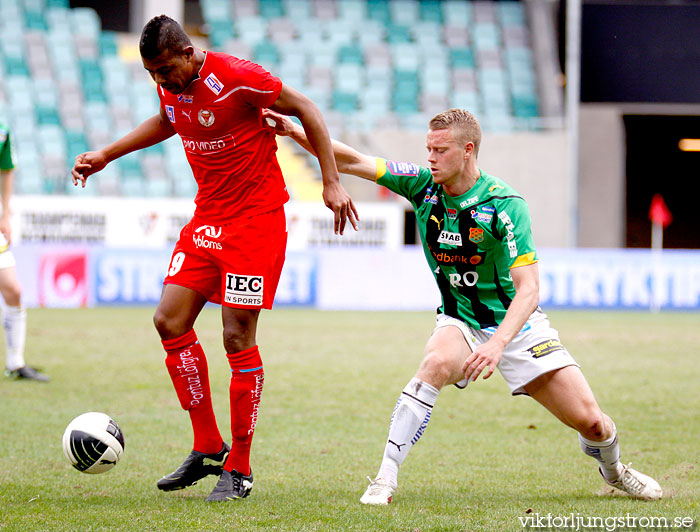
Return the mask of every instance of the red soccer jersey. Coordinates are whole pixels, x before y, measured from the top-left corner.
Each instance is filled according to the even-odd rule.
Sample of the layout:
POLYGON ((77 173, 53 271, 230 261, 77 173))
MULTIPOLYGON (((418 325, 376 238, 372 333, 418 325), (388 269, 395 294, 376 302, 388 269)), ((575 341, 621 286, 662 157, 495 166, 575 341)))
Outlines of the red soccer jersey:
POLYGON ((277 146, 274 133, 262 125, 261 109, 273 105, 281 93, 282 82, 258 65, 226 54, 208 51, 198 77, 181 94, 175 95, 158 86, 158 93, 163 109, 182 140, 186 155, 198 185, 195 217, 211 223, 224 224, 237 217, 254 215, 275 209, 288 201, 289 197, 276 156, 277 146))

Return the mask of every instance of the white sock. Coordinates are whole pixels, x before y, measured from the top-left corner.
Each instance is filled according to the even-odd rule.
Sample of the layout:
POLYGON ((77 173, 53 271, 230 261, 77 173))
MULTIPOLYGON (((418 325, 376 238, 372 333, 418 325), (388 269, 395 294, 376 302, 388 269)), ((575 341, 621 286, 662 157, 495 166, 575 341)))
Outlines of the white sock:
POLYGON ((22 307, 5 306, 3 309, 3 326, 5 331, 6 349, 6 368, 11 371, 21 368, 25 365, 24 356, 24 352, 26 333, 26 310, 22 307))
POLYGON ((435 387, 414 377, 406 386, 397 402, 392 415, 388 439, 385 449, 383 459, 377 476, 395 487, 397 483, 398 469, 406 457, 410 449, 419 439, 425 430, 431 415, 432 409, 439 392, 435 387))
POLYGON ((613 430, 613 434, 609 439, 599 442, 591 441, 578 434, 580 446, 584 453, 592 457, 598 461, 602 472, 606 479, 611 480, 616 480, 619 476, 618 468, 620 456, 620 449, 615 424, 611 421, 613 430))

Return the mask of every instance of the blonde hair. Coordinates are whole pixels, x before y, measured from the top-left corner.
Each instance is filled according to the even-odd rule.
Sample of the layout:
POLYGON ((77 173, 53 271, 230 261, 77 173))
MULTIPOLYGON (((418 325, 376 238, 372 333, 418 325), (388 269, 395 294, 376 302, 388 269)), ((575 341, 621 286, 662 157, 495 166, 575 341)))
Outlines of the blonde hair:
POLYGON ((455 108, 451 108, 434 116, 429 123, 429 130, 451 129, 457 141, 464 146, 468 142, 474 143, 474 154, 477 158, 482 136, 479 123, 475 116, 467 110, 455 108))

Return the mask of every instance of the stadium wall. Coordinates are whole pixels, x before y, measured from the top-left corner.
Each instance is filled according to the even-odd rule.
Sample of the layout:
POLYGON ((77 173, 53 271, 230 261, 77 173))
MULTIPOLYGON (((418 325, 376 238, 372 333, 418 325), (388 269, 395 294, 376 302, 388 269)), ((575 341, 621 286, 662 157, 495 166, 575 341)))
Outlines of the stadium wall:
MULTIPOLYGON (((17 197, 13 204, 13 248, 26 307, 70 307, 115 305, 155 305, 160 298, 162 282, 179 229, 190 218, 194 205, 189 201, 92 198, 88 202, 79 198, 17 197)), ((332 234, 332 215, 322 204, 287 204, 289 242, 288 255, 276 299, 276 305, 307 306, 326 310, 343 309, 376 310, 433 310, 439 305, 439 295, 420 246, 403 246, 403 206, 397 202, 357 204, 363 215, 363 230, 355 234, 350 228, 343 237, 332 234)), ((568 249, 544 246, 539 248, 541 305, 547 308, 700 310, 700 251, 674 250, 568 249)), ((211 243, 199 242, 207 248, 211 243)))

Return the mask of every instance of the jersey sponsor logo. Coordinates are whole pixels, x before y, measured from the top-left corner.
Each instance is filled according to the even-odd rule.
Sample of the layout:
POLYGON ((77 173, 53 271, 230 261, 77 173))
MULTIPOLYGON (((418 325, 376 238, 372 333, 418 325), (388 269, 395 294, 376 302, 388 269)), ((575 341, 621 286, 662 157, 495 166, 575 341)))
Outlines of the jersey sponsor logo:
POLYGON ((226 273, 226 287, 224 297, 225 302, 233 304, 248 306, 261 306, 263 303, 263 286, 264 278, 260 276, 243 275, 226 273))
POLYGON ((504 187, 500 185, 496 184, 489 187, 489 192, 492 192, 497 189, 503 189, 504 187))
POLYGON ((481 243, 484 239, 484 230, 480 228, 470 228, 469 231, 469 237, 468 237, 470 241, 476 244, 481 243))
POLYGON ((222 246, 219 242, 215 242, 210 240, 207 240, 204 236, 200 235, 193 235, 193 241, 194 245, 198 248, 210 249, 215 250, 223 250, 222 246))
POLYGON ((222 233, 222 228, 206 225, 204 225, 197 228, 193 237, 193 242, 197 248, 201 248, 217 250, 222 250, 222 246, 219 242, 215 242, 207 239, 218 239, 222 233))
POLYGON ((479 201, 479 197, 478 196, 474 196, 474 197, 469 198, 466 200, 461 202, 459 206, 461 207, 459 208, 464 208, 468 206, 472 205, 478 202, 479 201))
POLYGON ((175 116, 174 107, 170 105, 165 105, 165 110, 168 117, 171 123, 175 123, 175 116))
POLYGON ((207 109, 200 109, 198 113, 198 119, 200 123, 205 127, 211 127, 215 121, 215 117, 212 111, 207 109))
POLYGON ((396 175, 407 176, 418 176, 420 170, 419 166, 413 163, 405 162, 387 161, 387 166, 392 174, 396 175))
POLYGON ((211 238, 219 238, 222 233, 222 227, 216 227, 208 225, 203 225, 194 230, 197 234, 204 233, 205 236, 211 238))
POLYGON ((505 212, 498 213, 498 217, 504 224, 507 232, 506 237, 508 244, 510 258, 515 258, 518 254, 517 245, 515 241, 515 236, 513 232, 514 225, 509 215, 505 212))
POLYGON ((433 221, 437 224, 438 228, 439 230, 441 226, 441 225, 444 220, 445 219, 438 220, 436 216, 435 215, 431 215, 429 220, 432 221, 433 221))
POLYGON ((443 230, 440 234, 437 240, 440 243, 453 245, 458 246, 462 246, 462 236, 460 233, 456 233, 443 230))
POLYGON ((457 218, 457 210, 455 209, 448 208, 446 209, 448 218, 453 220, 457 218))
POLYGON ((547 355, 553 352, 560 350, 564 350, 564 348, 560 341, 554 339, 550 339, 539 343, 532 347, 526 350, 531 353, 533 358, 539 358, 547 355))
POLYGON ((472 287, 476 285, 478 281, 479 277, 478 273, 474 271, 469 271, 462 274, 456 272, 447 274, 451 286, 456 288, 465 287, 472 287))
POLYGON ((208 88, 218 96, 221 92, 223 90, 224 86, 213 73, 210 73, 204 81, 208 88))
POLYGON ((492 219, 492 215, 490 214, 483 213, 472 209, 471 213, 471 217, 476 220, 483 223, 490 223, 492 219))
POLYGON ((183 145, 186 151, 191 153, 206 154, 216 153, 225 149, 231 145, 235 145, 231 136, 207 141, 202 141, 189 138, 182 138, 183 145))
POLYGON ((495 209, 493 206, 485 205, 481 207, 481 210, 486 213, 494 214, 495 213, 495 209))
POLYGON ((433 194, 432 191, 432 187, 429 186, 426 190, 426 194, 424 198, 424 203, 426 203, 437 204, 438 198, 437 199, 437 194, 433 194))
POLYGON ((191 122, 191 112, 193 111, 189 110, 190 111, 181 110, 181 114, 186 117, 189 122, 191 122))
POLYGON ((471 257, 470 256, 469 262, 473 265, 477 265, 482 261, 482 257, 479 255, 475 255, 471 257))
POLYGON ((190 95, 181 94, 177 96, 177 101, 181 103, 193 104, 194 96, 190 95))
POLYGON ((440 249, 436 251, 428 244, 428 249, 437 262, 444 265, 451 265, 462 264, 467 265, 471 263, 469 258, 456 249, 440 249))

